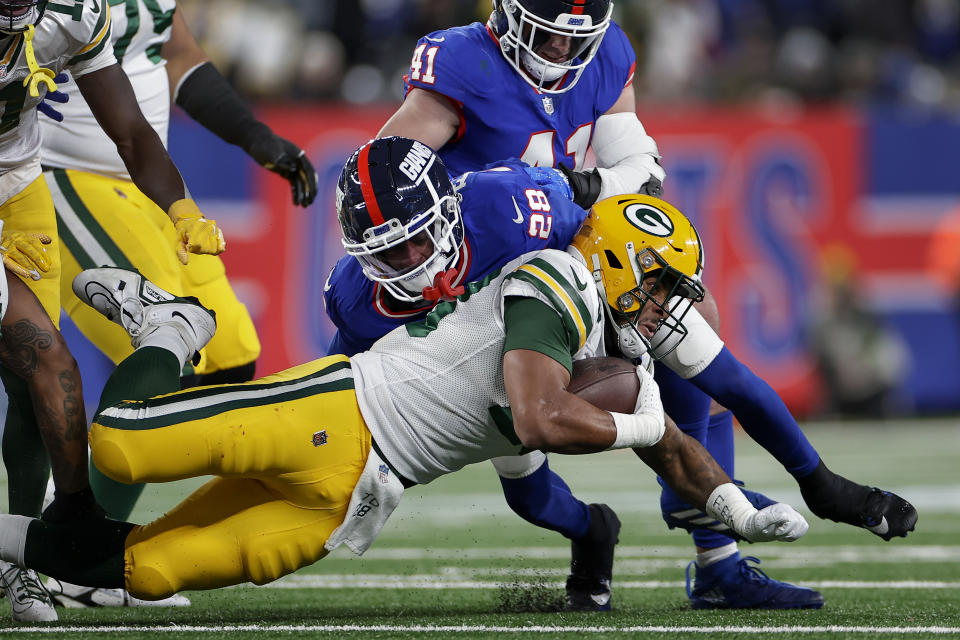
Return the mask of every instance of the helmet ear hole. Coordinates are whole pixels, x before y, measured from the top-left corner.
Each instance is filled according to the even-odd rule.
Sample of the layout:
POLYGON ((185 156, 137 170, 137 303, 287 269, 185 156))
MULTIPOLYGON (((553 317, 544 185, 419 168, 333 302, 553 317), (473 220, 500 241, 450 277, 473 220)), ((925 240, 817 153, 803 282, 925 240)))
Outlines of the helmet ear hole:
POLYGON ((608 262, 612 268, 620 269, 624 268, 622 264, 619 259, 613 251, 609 249, 605 249, 604 252, 606 258, 608 262))

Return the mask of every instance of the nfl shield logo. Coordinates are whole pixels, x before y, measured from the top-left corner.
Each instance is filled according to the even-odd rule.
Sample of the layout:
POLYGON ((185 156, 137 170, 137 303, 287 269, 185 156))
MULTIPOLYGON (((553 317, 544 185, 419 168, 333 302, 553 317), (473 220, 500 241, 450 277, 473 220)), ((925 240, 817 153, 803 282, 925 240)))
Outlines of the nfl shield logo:
POLYGON ((388 482, 388 476, 390 471, 388 466, 384 464, 380 464, 378 471, 378 476, 381 483, 384 484, 388 482))
POLYGON ((327 444, 327 434, 325 430, 321 430, 313 434, 312 440, 313 446, 317 447, 323 445, 327 444))
POLYGON ((547 115, 552 115, 554 112, 554 107, 553 103, 552 98, 548 96, 544 96, 542 99, 544 109, 547 115))

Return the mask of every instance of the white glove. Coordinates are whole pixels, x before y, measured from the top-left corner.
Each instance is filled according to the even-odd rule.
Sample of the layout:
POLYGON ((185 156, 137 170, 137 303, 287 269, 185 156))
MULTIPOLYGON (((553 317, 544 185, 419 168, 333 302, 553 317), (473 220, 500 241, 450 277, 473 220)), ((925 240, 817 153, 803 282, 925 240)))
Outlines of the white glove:
POLYGON ((649 447, 655 445, 662 437, 665 430, 665 419, 658 386, 651 373, 641 366, 637 366, 636 373, 640 382, 640 387, 633 414, 623 414, 611 411, 617 430, 617 437, 610 449, 616 449, 630 447, 649 447))
POLYGON ((751 515, 744 524, 740 533, 748 540, 752 542, 783 541, 795 541, 804 535, 808 530, 809 526, 804 517, 788 504, 782 503, 775 503, 751 515))
POLYGON ((636 366, 636 373, 640 383, 640 388, 634 411, 634 414, 656 417, 662 422, 664 412, 660 396, 659 387, 650 371, 642 365, 636 366))

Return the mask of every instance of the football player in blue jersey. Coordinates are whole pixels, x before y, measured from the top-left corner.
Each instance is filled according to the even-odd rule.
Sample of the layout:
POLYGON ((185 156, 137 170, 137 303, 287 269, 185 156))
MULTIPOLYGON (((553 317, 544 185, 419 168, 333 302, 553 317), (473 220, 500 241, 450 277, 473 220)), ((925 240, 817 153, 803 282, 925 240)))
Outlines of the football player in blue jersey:
MULTIPOLYGON (((640 192, 660 195, 665 174, 658 162, 658 148, 636 117, 632 81, 636 58, 628 39, 611 19, 611 0, 494 0, 494 10, 486 25, 478 23, 431 33, 418 41, 406 80, 407 92, 404 102, 379 133, 417 139, 435 149, 453 174, 474 170, 499 159, 516 157, 533 166, 561 168, 577 188, 580 205, 620 193, 640 192), (597 168, 583 172, 587 149, 594 151, 597 168)), ((734 470, 733 417, 796 478, 808 507, 820 517, 867 528, 885 539, 911 531, 917 518, 915 509, 896 495, 851 482, 828 469, 773 389, 737 360, 716 335, 719 323, 715 304, 709 292, 686 321, 698 327, 656 370, 666 410, 684 431, 699 439, 732 476, 734 470)), ((689 596, 694 608, 789 608, 821 606, 821 594, 769 579, 741 558, 734 539, 720 528, 692 532, 697 552, 695 582, 689 596)), ((663 515, 669 526, 695 529, 702 515, 665 487, 662 499, 663 515)), ((640 354, 647 348, 626 331, 621 336, 622 352, 640 354)))
MULTIPOLYGON (((512 159, 484 171, 468 173, 451 182, 441 161, 424 143, 402 138, 381 138, 363 145, 349 160, 336 197, 347 256, 339 260, 330 273, 323 292, 326 311, 338 329, 327 353, 351 356, 366 349, 392 329, 425 316, 440 301, 463 293, 463 284, 479 278, 526 252, 547 248, 564 248, 569 244, 587 213, 573 202, 574 194, 564 176, 557 170, 534 168, 512 159), (389 157, 419 158, 419 171, 429 162, 431 194, 425 194, 418 212, 388 196, 394 191, 389 157)), ((571 574, 567 581, 568 607, 579 610, 610 610, 613 553, 621 523, 607 505, 587 505, 575 498, 564 481, 550 469, 543 453, 536 452, 520 457, 494 459, 510 507, 529 522, 560 532, 572 541, 571 574)))

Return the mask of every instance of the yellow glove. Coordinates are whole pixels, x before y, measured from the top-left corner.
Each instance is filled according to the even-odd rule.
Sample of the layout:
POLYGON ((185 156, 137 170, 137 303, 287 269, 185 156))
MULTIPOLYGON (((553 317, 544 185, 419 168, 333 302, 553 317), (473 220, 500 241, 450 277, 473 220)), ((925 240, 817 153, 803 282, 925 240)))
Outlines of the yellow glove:
POLYGON ((189 253, 218 255, 225 250, 225 242, 222 231, 217 225, 215 220, 206 219, 192 199, 182 199, 173 203, 168 210, 168 215, 174 223, 177 233, 177 254, 179 259, 183 264, 187 264, 189 253))
POLYGON ((35 280, 41 280, 41 272, 48 272, 52 264, 44 246, 50 244, 52 240, 48 235, 37 232, 30 233, 18 231, 13 231, 3 234, 0 243, 0 254, 2 254, 2 260, 6 268, 22 278, 29 278, 35 280))

